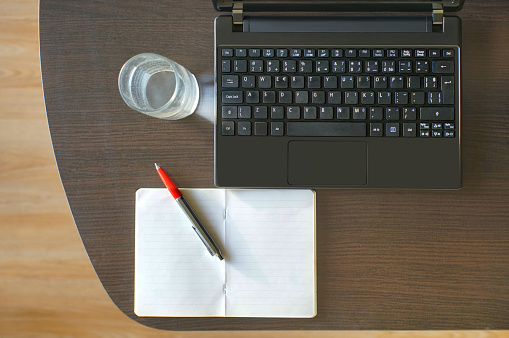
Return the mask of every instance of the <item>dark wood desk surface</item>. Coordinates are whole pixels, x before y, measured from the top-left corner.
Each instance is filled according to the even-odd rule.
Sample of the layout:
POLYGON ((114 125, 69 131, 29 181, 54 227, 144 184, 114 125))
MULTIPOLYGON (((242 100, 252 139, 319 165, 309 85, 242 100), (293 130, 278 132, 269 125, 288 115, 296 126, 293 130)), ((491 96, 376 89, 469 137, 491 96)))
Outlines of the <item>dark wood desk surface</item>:
POLYGON ((317 190, 317 225, 318 315, 312 319, 190 318, 139 318, 133 313, 134 279, 134 192, 141 187, 163 187, 153 165, 156 161, 171 169, 170 174, 181 187, 213 187, 213 21, 217 14, 209 1, 171 0, 136 1, 132 0, 87 1, 83 0, 40 0, 40 40, 43 81, 48 120, 60 174, 76 224, 91 261, 101 281, 114 303, 129 317, 151 327, 176 330, 285 329, 509 329, 509 129, 509 2, 505 0, 468 0, 459 15, 463 23, 463 45, 462 56, 463 78, 462 143, 463 187, 460 191, 317 190), (156 52, 181 63, 197 76, 201 89, 201 102, 195 115, 180 121, 172 122, 151 118, 129 109, 122 100, 117 89, 117 73, 128 58, 142 52, 156 52))

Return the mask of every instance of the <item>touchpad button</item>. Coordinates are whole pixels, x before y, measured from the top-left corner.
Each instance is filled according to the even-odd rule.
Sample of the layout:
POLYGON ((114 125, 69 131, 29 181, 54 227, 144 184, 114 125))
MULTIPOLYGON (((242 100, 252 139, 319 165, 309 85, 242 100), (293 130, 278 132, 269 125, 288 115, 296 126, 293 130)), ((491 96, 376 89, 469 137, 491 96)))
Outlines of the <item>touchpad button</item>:
POLYGON ((318 141, 290 141, 288 145, 288 183, 291 185, 322 186, 341 185, 366 185, 367 181, 367 142, 318 141))

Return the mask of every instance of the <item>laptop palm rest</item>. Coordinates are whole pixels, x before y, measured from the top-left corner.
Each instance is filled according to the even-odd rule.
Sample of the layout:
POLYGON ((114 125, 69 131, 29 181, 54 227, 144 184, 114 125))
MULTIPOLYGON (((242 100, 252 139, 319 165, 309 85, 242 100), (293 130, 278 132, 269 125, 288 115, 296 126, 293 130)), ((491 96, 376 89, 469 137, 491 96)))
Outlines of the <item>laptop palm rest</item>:
POLYGON ((366 142, 324 141, 290 141, 288 144, 288 181, 289 185, 330 186, 334 185, 355 186, 367 185, 367 146, 366 142))

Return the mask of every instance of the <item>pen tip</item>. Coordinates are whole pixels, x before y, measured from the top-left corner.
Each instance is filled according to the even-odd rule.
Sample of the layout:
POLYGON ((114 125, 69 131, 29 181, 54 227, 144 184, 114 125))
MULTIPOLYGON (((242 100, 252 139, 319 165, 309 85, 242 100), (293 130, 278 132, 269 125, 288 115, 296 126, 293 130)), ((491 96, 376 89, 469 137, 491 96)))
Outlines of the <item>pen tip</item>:
POLYGON ((154 163, 156 168, 157 171, 160 167, 157 163, 154 163))

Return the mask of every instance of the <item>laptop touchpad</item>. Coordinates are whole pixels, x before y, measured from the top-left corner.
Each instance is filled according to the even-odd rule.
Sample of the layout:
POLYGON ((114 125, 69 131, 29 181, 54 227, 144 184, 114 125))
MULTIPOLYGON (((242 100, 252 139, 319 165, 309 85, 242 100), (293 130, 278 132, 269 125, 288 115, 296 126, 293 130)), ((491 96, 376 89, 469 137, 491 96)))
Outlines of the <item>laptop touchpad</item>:
POLYGON ((291 185, 324 186, 335 185, 366 185, 367 181, 367 146, 366 142, 323 141, 290 141, 288 144, 288 183, 291 185))

